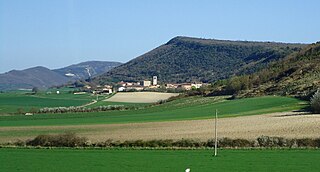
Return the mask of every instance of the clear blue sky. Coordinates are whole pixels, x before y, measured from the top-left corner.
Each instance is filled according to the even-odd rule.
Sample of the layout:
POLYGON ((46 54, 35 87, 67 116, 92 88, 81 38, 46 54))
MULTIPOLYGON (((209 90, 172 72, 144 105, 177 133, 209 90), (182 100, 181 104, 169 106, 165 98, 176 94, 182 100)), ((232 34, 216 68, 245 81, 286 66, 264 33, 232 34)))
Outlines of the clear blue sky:
POLYGON ((57 68, 84 61, 93 60, 102 60, 126 62, 166 42, 177 35, 206 38, 242 40, 312 43, 320 40, 320 0, 314 0, 179 0, 160 0, 156 2, 149 0, 116 0, 112 1, 106 0, 0 0, 0 73, 14 69, 22 69, 40 65, 52 68, 57 68))

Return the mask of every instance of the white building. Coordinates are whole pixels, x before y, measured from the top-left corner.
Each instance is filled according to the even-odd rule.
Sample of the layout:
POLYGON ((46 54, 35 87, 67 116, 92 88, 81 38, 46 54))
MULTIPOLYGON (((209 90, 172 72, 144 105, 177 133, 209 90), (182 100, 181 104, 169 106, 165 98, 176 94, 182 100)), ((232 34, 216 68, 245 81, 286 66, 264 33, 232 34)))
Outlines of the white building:
POLYGON ((102 89, 103 93, 112 94, 113 92, 111 88, 106 88, 102 89))
POLYGON ((119 86, 118 91, 121 92, 125 91, 125 87, 120 87, 119 86))
POLYGON ((202 87, 203 84, 199 83, 195 83, 191 84, 191 86, 197 89, 201 87, 202 87))
POLYGON ((145 87, 149 87, 151 85, 151 81, 145 80, 143 82, 143 86, 145 87))
POLYGON ((157 85, 158 84, 157 81, 157 76, 153 76, 153 85, 157 85))
POLYGON ((131 90, 141 91, 145 88, 143 86, 139 85, 136 85, 132 86, 126 87, 127 92, 129 90, 131 90))

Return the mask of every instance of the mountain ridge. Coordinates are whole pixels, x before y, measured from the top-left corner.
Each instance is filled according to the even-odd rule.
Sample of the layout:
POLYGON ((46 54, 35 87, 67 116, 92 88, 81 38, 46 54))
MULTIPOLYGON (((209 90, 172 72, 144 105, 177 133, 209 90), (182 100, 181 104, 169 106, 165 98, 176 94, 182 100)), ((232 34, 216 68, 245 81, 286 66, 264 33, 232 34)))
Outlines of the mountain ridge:
POLYGON ((40 66, 36 66, 38 67, 34 67, 23 70, 12 70, 3 74, 0 74, 0 90, 22 89, 30 89, 34 87, 37 87, 42 89, 51 86, 60 85, 60 84, 68 82, 68 79, 54 72, 47 68, 40 66))
POLYGON ((264 66, 271 61, 282 58, 291 53, 299 50, 306 45, 301 44, 266 42, 234 41, 197 38, 178 36, 170 40, 166 43, 113 69, 106 73, 94 79, 94 82, 102 84, 110 82, 125 81, 139 81, 150 78, 156 74, 161 82, 174 82, 178 83, 187 82, 212 82, 221 79, 227 78, 238 73, 251 73, 264 66))
POLYGON ((123 63, 111 61, 85 61, 87 62, 83 62, 75 64, 73 64, 62 68, 56 69, 54 69, 52 70, 62 75, 66 76, 67 73, 76 74, 75 77, 71 77, 75 80, 80 79, 87 79, 87 78, 96 76, 108 71, 113 68, 118 66, 122 64, 123 63))
POLYGON ((86 79, 88 78, 81 69, 83 69, 86 67, 90 67, 91 71, 93 72, 93 76, 96 76, 105 72, 116 66, 122 64, 119 62, 97 61, 89 61, 71 65, 63 68, 51 70, 45 67, 41 66, 37 66, 29 68, 22 70, 13 70, 0 74, 0 90, 5 90, 28 89, 32 89, 33 87, 37 87, 41 89, 45 89, 53 86, 57 86, 78 80, 82 79, 86 79), (70 70, 69 69, 75 73, 78 77, 74 77, 66 76, 64 72, 70 70))

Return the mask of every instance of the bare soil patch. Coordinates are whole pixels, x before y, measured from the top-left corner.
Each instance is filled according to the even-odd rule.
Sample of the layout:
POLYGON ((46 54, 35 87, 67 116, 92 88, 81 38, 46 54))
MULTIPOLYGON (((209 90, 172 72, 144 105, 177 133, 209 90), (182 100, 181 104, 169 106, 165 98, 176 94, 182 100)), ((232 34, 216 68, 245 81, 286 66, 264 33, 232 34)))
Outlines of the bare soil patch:
MULTIPOLYGON (((92 141, 103 141, 110 139, 123 141, 128 140, 136 140, 141 139, 145 140, 158 139, 170 139, 177 140, 185 138, 192 139, 197 139, 205 141, 214 137, 214 120, 190 120, 188 121, 158 122, 141 123, 119 124, 109 124, 72 126, 18 127, 0 127, 0 134, 4 132, 13 132, 17 135, 0 136, 0 142, 4 142, 13 141, 17 139, 26 139, 35 137, 37 135, 35 131, 50 133, 57 133, 63 131, 75 131, 78 135, 87 137, 92 141), (35 133, 30 135, 18 135, 19 131, 28 133, 28 131, 35 133)), ((254 139, 262 135, 283 137, 290 138, 316 138, 320 137, 320 115, 304 114, 293 112, 288 112, 284 113, 277 113, 262 115, 248 116, 229 118, 223 118, 218 120, 218 133, 219 137, 254 139)))
POLYGON ((179 95, 176 93, 168 93, 150 92, 129 92, 127 93, 118 93, 110 98, 105 100, 105 101, 116 102, 136 103, 153 103, 157 102, 161 100, 165 100, 171 97, 179 95))

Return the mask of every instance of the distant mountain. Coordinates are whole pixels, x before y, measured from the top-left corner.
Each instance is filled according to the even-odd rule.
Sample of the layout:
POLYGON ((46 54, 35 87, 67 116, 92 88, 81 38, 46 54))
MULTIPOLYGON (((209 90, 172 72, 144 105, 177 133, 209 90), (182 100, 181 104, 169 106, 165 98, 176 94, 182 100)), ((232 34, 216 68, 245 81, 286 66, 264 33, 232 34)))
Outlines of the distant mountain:
POLYGON ((144 79, 150 79, 154 75, 158 76, 160 82, 174 82, 178 83, 185 82, 210 82, 229 77, 236 74, 241 74, 252 73, 265 66, 270 62, 280 59, 291 53, 298 51, 307 45, 299 44, 292 44, 268 42, 231 41, 208 39, 204 39, 185 37, 175 37, 165 44, 122 65, 113 69, 106 73, 95 78, 94 82, 102 84, 104 83, 120 81, 140 81, 144 79))
POLYGON ((35 87, 42 89, 54 86, 58 86, 66 83, 70 81, 74 81, 80 79, 86 79, 92 76, 96 76, 106 72, 115 67, 120 65, 122 63, 116 62, 94 61, 88 61, 63 68, 59 69, 51 70, 47 68, 39 66, 23 70, 13 70, 9 72, 0 75, 0 90, 6 90, 27 89, 31 89, 35 87))
POLYGON ((108 71, 115 67, 116 67, 122 64, 123 63, 117 62, 97 61, 87 61, 89 62, 84 62, 77 64, 72 65, 62 68, 53 70, 61 75, 65 76, 69 78, 76 79, 85 79, 99 75, 108 71))
POLYGON ((0 74, 0 90, 4 90, 25 89, 31 89, 34 87, 42 88, 46 88, 52 86, 63 84, 67 82, 68 82, 68 78, 50 70, 50 69, 44 67, 38 66, 39 67, 35 67, 23 70, 13 70, 9 72, 2 74, 0 74))

